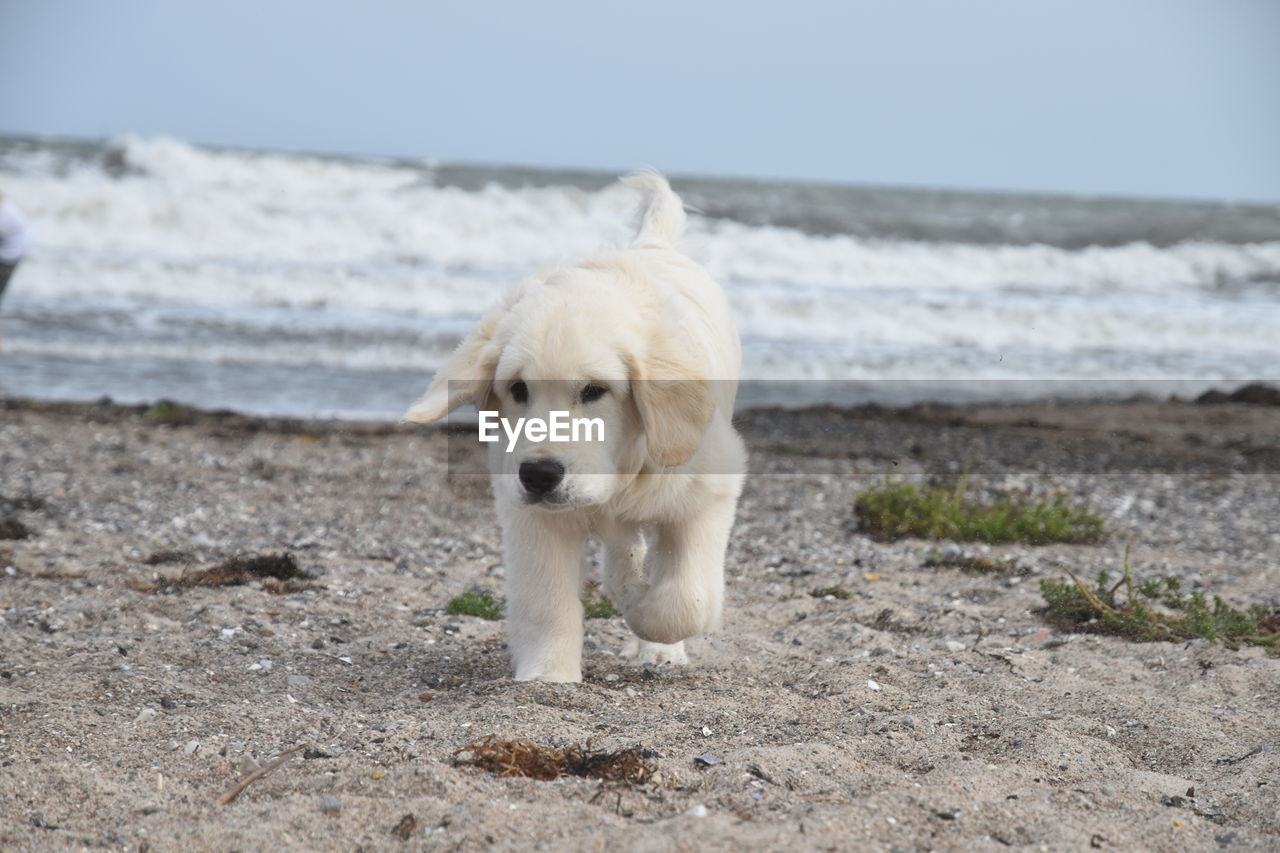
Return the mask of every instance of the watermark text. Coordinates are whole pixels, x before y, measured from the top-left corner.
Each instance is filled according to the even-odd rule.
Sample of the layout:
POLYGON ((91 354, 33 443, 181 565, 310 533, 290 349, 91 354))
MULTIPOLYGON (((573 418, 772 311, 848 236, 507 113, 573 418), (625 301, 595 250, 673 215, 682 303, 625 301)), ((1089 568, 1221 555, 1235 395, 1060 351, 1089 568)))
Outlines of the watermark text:
POLYGON ((506 434, 507 442, 506 452, 512 453, 522 433, 529 442, 540 443, 544 441, 559 442, 604 441, 604 422, 602 418, 571 417, 568 411, 550 411, 548 419, 519 417, 513 424, 510 419, 502 418, 498 411, 478 411, 478 441, 490 443, 500 441, 502 434, 506 434))

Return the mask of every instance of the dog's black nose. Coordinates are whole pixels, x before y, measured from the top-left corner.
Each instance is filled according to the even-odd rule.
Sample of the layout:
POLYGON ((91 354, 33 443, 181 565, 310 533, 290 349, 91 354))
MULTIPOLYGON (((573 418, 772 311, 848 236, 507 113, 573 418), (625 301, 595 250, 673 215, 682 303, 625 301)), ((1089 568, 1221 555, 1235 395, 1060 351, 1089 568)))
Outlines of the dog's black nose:
POLYGON ((564 467, 559 462, 552 460, 541 460, 529 462, 522 462, 519 469, 519 478, 522 484, 529 493, 538 496, 546 495, 556 488, 562 480, 564 475, 564 467))

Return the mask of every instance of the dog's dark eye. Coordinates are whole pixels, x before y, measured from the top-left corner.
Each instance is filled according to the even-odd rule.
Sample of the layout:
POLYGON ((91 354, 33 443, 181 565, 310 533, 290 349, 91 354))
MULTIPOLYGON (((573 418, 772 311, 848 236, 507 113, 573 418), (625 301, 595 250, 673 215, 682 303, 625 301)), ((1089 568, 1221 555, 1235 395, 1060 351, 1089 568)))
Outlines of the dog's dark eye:
POLYGON ((608 387, 595 384, 591 384, 584 387, 581 393, 581 399, 583 403, 589 403, 594 402, 600 399, 608 393, 608 387))
POLYGON ((526 383, 521 380, 512 384, 510 388, 510 392, 515 402, 521 404, 527 403, 528 397, 528 389, 526 383))

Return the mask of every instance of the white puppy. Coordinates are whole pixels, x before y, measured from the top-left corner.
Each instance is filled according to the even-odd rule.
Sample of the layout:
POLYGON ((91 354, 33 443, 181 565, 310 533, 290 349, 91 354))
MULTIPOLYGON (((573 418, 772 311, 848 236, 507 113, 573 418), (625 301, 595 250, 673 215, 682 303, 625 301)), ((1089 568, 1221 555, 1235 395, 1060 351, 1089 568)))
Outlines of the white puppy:
POLYGON ((647 662, 686 662, 682 641, 717 627, 722 607, 724 556, 747 461, 743 443, 730 424, 741 359, 740 343, 725 295, 706 272, 677 248, 686 221, 682 203, 662 176, 642 173, 623 182, 648 194, 638 233, 629 249, 598 256, 520 285, 467 336, 404 419, 420 423, 435 421, 468 402, 513 422, 520 417, 549 419, 553 411, 603 421, 603 440, 558 443, 533 440, 527 433, 490 444, 489 467, 503 535, 508 603, 507 634, 517 680, 580 682, 584 614, 580 603, 582 554, 586 536, 594 531, 606 545, 604 589, 637 637, 624 653, 647 662))

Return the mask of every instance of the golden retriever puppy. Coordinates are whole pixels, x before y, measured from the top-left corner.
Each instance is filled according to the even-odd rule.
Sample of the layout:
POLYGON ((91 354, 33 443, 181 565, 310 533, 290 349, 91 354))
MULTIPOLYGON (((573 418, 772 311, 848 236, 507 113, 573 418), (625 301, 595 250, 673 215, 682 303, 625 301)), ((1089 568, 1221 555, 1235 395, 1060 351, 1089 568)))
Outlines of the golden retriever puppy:
POLYGON ((622 654, 647 662, 686 663, 683 641, 717 627, 723 599, 723 562, 746 464, 746 451, 731 422, 741 360, 740 343, 725 294, 703 269, 678 249, 686 218, 681 201, 659 174, 640 174, 623 181, 646 195, 638 233, 629 249, 597 256, 521 284, 464 339, 404 419, 419 423, 437 421, 459 406, 473 403, 496 433, 496 418, 505 431, 490 439, 489 469, 503 535, 507 596, 507 638, 517 680, 580 682, 583 627, 581 566, 585 538, 593 532, 605 543, 604 588, 636 636, 622 654), (545 424, 568 417, 602 426, 565 441, 549 440, 545 424))

